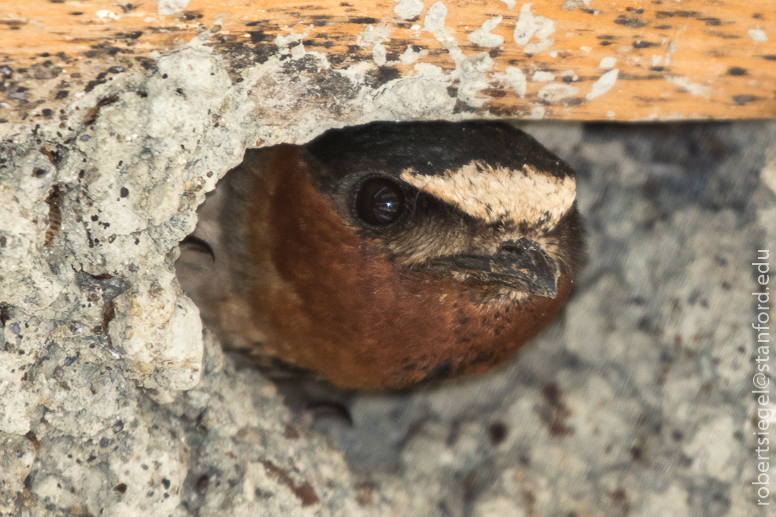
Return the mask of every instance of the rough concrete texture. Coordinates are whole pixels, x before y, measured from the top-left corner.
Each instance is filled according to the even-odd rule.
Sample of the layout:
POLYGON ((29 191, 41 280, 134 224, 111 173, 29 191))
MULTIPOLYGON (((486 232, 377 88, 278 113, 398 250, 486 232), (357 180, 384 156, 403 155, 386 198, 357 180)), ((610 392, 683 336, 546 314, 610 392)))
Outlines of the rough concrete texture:
MULTIPOLYGON (((756 249, 774 249, 774 172, 766 167, 766 149, 776 146, 774 125, 678 126, 680 130, 565 126, 538 129, 541 138, 579 169, 579 202, 590 227, 590 257, 576 294, 562 317, 511 364, 490 375, 409 394, 359 396, 350 401, 355 426, 348 429, 329 419, 316 423, 333 441, 293 421, 270 384, 251 370, 238 370, 201 331, 197 310, 181 292, 173 271, 177 243, 195 227, 194 209, 248 146, 305 141, 331 126, 379 119, 456 118, 456 99, 433 77, 441 71, 431 65, 386 87, 358 68, 327 72, 325 59, 279 40, 280 54, 236 71, 196 40, 173 55, 157 56, 149 72, 126 72, 75 96, 56 118, 0 127, 0 515, 575 515, 752 515, 754 511, 751 378, 753 258, 756 249)), ((462 59, 456 62, 463 97, 478 91, 477 70, 487 62, 462 59)), ((444 25, 431 20, 433 29, 444 39, 444 25)))
MULTIPOLYGON (((185 514, 192 504, 200 514, 230 510, 255 514, 257 508, 276 509, 275 513, 344 512, 354 502, 354 491, 339 454, 321 444, 320 438, 283 438, 285 411, 266 382, 237 380, 257 377, 252 373, 233 374, 214 390, 179 392, 212 385, 214 377, 203 379, 203 342, 198 310, 181 292, 173 268, 178 243, 196 224, 194 210, 225 171, 240 161, 244 148, 259 141, 295 140, 313 127, 273 127, 255 114, 256 105, 246 100, 247 84, 232 81, 219 58, 196 41, 179 52, 157 59, 151 74, 126 74, 80 95, 61 114, 59 124, 0 124, 0 323, 0 433, 4 445, 0 473, 0 515, 158 515, 185 514), (239 458, 229 466, 214 461, 209 454, 239 458), (215 443, 189 436, 188 422, 215 443), (218 399, 233 407, 208 413, 218 399), (197 465, 218 464, 193 478, 197 465), (243 441, 254 453, 235 452, 243 441), (218 421, 219 431, 198 424, 218 421)), ((252 85, 270 79, 268 67, 247 72, 252 85)))

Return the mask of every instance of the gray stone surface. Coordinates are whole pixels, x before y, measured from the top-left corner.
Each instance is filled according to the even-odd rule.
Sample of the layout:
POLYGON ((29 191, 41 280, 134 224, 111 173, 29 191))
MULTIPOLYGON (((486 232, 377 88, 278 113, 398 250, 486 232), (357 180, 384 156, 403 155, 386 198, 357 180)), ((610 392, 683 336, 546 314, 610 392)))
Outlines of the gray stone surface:
MULTIPOLYGON (((489 375, 404 394, 363 395, 351 399, 353 429, 326 418, 309 430, 283 407, 274 387, 252 370, 239 370, 200 329, 197 310, 181 292, 173 270, 177 242, 195 227, 194 210, 221 175, 240 160, 244 147, 307 140, 330 126, 379 119, 461 117, 445 87, 423 74, 372 87, 364 71, 328 72, 323 61, 297 45, 259 65, 240 68, 240 83, 212 51, 195 41, 169 56, 157 56, 151 72, 129 71, 89 91, 75 92, 58 117, 0 126, 0 515, 442 515, 446 516, 559 515, 754 515, 751 375, 753 371, 753 258, 756 248, 776 249, 774 188, 776 184, 776 130, 772 124, 583 127, 574 125, 534 126, 530 130, 579 169, 579 201, 590 230, 590 256, 577 291, 561 318, 510 364, 489 375), (314 87, 339 88, 335 101, 319 103, 297 78, 331 74, 314 87)), ((471 92, 475 97, 478 68, 463 63, 471 92)))

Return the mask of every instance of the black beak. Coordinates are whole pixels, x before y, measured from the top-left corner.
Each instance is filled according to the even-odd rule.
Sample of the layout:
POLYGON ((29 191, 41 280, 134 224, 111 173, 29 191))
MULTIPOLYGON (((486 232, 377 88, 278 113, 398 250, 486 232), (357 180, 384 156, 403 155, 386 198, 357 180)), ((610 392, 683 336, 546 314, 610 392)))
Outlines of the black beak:
POLYGON ((494 256, 459 255, 452 259, 453 264, 459 268, 476 274, 484 279, 490 279, 521 288, 535 295, 544 297, 555 298, 557 291, 558 266, 539 245, 527 239, 523 238, 516 241, 503 242, 494 256))

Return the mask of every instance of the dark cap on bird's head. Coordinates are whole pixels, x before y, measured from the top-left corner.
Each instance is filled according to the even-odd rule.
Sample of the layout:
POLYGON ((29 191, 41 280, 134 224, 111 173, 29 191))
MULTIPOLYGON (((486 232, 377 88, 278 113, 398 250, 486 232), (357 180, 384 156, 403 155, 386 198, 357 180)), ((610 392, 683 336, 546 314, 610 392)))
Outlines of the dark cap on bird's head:
POLYGON ((582 246, 580 221, 575 205, 575 182, 573 169, 526 134, 506 123, 481 121, 460 122, 378 123, 330 131, 305 146, 319 165, 310 171, 312 180, 320 192, 330 197, 336 211, 392 260, 416 271, 423 269, 452 275, 459 280, 487 286, 494 296, 518 300, 530 295, 555 297, 561 267, 575 272, 582 246))
POLYGON ((219 290, 229 292, 211 309, 202 309, 203 319, 217 330, 226 345, 254 355, 269 355, 290 364, 318 372, 334 384, 355 388, 400 388, 424 381, 484 371, 508 358, 524 342, 538 333, 559 311, 570 294, 583 251, 583 227, 576 207, 574 170, 520 130, 501 122, 474 121, 457 123, 441 122, 377 123, 329 131, 303 146, 284 145, 247 152, 244 162, 224 178, 222 207, 216 219, 221 233, 214 253, 220 269, 206 297, 219 290), (242 324, 250 330, 234 330, 242 324))

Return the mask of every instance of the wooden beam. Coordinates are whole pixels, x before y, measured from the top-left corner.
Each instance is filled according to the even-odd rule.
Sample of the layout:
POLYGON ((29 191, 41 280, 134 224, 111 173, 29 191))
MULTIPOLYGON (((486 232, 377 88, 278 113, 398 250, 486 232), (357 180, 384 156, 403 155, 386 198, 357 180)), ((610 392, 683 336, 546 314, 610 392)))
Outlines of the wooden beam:
POLYGON ((373 90, 394 80, 425 74, 432 80, 444 83, 456 103, 453 111, 504 117, 589 120, 664 120, 686 118, 756 118, 776 116, 776 13, 772 0, 573 0, 535 0, 531 3, 509 0, 422 2, 418 0, 318 0, 310 1, 264 0, 0 0, 0 121, 12 122, 53 113, 80 92, 87 92, 121 73, 154 68, 154 58, 198 38, 223 58, 233 80, 241 80, 244 71, 277 56, 315 55, 324 58, 330 73, 368 69, 373 90))

